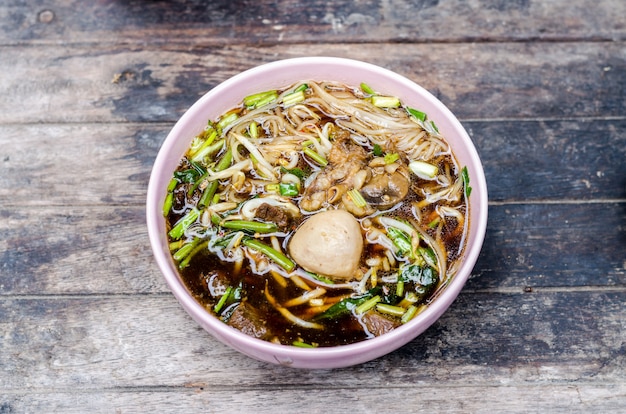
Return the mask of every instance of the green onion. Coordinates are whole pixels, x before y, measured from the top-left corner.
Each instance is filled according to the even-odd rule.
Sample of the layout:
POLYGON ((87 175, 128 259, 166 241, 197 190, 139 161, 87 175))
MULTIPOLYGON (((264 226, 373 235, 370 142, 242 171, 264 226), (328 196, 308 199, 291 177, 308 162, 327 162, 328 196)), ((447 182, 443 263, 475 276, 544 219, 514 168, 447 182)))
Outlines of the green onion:
POLYGON ((371 99, 372 104, 377 107, 384 108, 398 108, 401 104, 400 99, 396 97, 382 96, 372 96, 371 99))
POLYGON ((435 178, 438 172, 438 166, 422 161, 416 161, 418 160, 409 162, 409 169, 420 178, 428 180, 435 178))
POLYGON ((469 186, 470 179, 469 177, 469 173, 467 167, 468 166, 464 166, 461 171, 461 175, 463 182, 465 190, 465 197, 469 197, 472 190, 472 187, 469 186))
POLYGON ((258 251, 264 254, 269 258, 288 272, 291 272, 295 267, 295 263, 289 258, 280 252, 265 244, 255 239, 248 238, 244 238, 243 243, 245 246, 258 251))
POLYGON ((297 91, 299 92, 294 92, 283 97, 283 105, 286 107, 294 105, 305 100, 305 95, 303 91, 297 91))
POLYGON ((373 308, 377 303, 381 301, 381 297, 378 295, 376 295, 357 306, 355 310, 356 314, 359 315, 364 313, 373 308))
POLYGON ((328 161, 321 155, 312 149, 308 147, 304 146, 306 147, 303 147, 303 153, 310 157, 312 159, 318 164, 323 167, 325 167, 328 163, 328 161))
POLYGON ((396 287, 396 296, 401 297, 404 295, 404 283, 406 283, 402 280, 399 280, 396 287))
POLYGON ((304 348, 316 348, 316 346, 311 344, 306 343, 301 341, 293 341, 292 345, 297 347, 304 348))
POLYGON ((435 121, 430 121, 430 125, 431 125, 433 130, 438 133, 439 133, 439 132, 438 128, 434 122, 435 121))
POLYGON ((361 83, 360 86, 363 92, 370 95, 374 95, 376 94, 374 90, 368 85, 365 83, 361 83))
POLYGON ((436 227, 440 222, 440 217, 437 217, 434 219, 429 223, 428 222, 428 227, 432 229, 436 227))
POLYGON ((376 305, 376 310, 382 313, 390 315, 399 317, 403 315, 404 314, 406 310, 404 308, 397 306, 387 304, 383 303, 380 303, 376 305))
POLYGON ((373 149, 373 155, 377 157, 379 157, 383 155, 383 151, 380 145, 378 144, 374 144, 373 149))
POLYGON ((166 216, 168 215, 170 211, 173 204, 173 193, 169 191, 165 198, 163 206, 163 215, 166 216))
POLYGON ((398 249, 400 254, 404 255, 408 254, 411 258, 412 254, 412 248, 411 237, 403 231, 393 227, 387 227, 387 234, 394 244, 398 249))
POLYGON ((306 91, 309 87, 308 84, 304 83, 294 90, 294 92, 306 91))
POLYGON ((196 153, 190 161, 197 162, 202 162, 207 155, 212 154, 222 149, 225 143, 224 138, 206 147, 196 153))
POLYGON ((406 109, 409 114, 422 122, 426 120, 427 115, 424 112, 408 107, 406 109))
MULTIPOLYGON (((209 241, 210 240, 204 240, 196 245, 192 251, 184 258, 184 260, 179 263, 179 269, 182 269, 188 266, 188 265, 191 260, 196 254, 204 249, 208 249, 207 248, 209 241)), ((199 241, 204 239, 197 239, 199 241)))
POLYGON ((182 247, 184 243, 184 240, 178 240, 169 243, 169 250, 172 252, 182 247))
POLYGON ((281 195, 291 197, 299 195, 298 186, 294 183, 280 183, 279 186, 279 191, 281 195))
POLYGON ((180 219, 168 233, 171 238, 176 240, 181 238, 185 231, 189 226, 195 222, 199 215, 199 211, 195 208, 191 209, 185 216, 180 219))
POLYGON ((178 181, 174 178, 172 178, 169 183, 167 189, 168 193, 169 192, 173 191, 178 183, 178 181))
POLYGON ((249 133, 250 137, 255 139, 258 138, 258 124, 254 121, 252 121, 249 125, 249 133))
POLYGON ((408 322, 416 315, 418 308, 414 305, 410 305, 402 316, 401 321, 403 324, 408 322))
POLYGON ((268 90, 270 91, 261 92, 250 95, 244 98, 243 103, 248 108, 256 108, 261 107, 277 99, 278 95, 276 90, 268 90))
POLYGON ((398 153, 388 153, 390 154, 386 154, 384 157, 385 164, 391 164, 398 160, 400 157, 398 153))
POLYGON ((216 314, 219 314, 221 310, 226 303, 227 299, 228 299, 233 288, 232 286, 228 286, 224 294, 220 299, 213 309, 216 314))
POLYGON ((256 233, 271 233, 277 231, 277 227, 275 223, 270 223, 254 221, 238 220, 228 220, 220 223, 221 227, 222 227, 234 230, 245 230, 252 231, 256 233))
POLYGON ((366 207, 367 206, 367 202, 359 191, 355 189, 352 189, 347 192, 348 195, 352 200, 357 207, 362 208, 366 207))
POLYGON ((224 129, 224 128, 232 123, 236 120, 237 120, 239 116, 236 112, 231 112, 222 117, 216 126, 220 131, 224 129))
POLYGON ((281 167, 281 173, 286 174, 284 173, 289 173, 294 175, 298 177, 301 180, 305 180, 306 176, 309 174, 300 168, 286 169, 285 167, 281 167))
MULTIPOLYGON (((194 242, 190 242, 190 243, 185 244, 173 254, 173 258, 178 262, 184 258, 192 251, 195 246, 194 242)), ((200 239, 195 239, 198 240, 202 240, 200 239)))
MULTIPOLYGON (((219 184, 217 180, 214 180, 206 187, 203 194, 198 203, 198 206, 202 207, 207 205, 213 198, 217 190, 219 184)), ((222 171, 230 166, 232 161, 232 149, 229 148, 223 156, 217 165, 215 169, 216 172, 222 171)))
POLYGON ((194 158, 194 157, 198 152, 203 151, 203 150, 211 145, 217 136, 217 132, 213 129, 211 129, 211 131, 209 135, 203 142, 203 143, 196 148, 192 150, 188 153, 188 157, 190 158, 194 158))
POLYGON ((419 254, 423 257, 425 261, 429 266, 433 268, 437 268, 437 259, 435 254, 432 248, 428 248, 420 247, 417 250, 419 254))

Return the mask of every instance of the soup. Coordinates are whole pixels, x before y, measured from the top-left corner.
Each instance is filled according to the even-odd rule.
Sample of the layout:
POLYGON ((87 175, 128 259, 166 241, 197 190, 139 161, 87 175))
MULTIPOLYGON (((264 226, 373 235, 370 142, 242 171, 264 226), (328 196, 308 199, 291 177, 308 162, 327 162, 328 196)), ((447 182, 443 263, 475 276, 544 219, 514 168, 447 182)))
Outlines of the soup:
POLYGON ((208 122, 206 128, 194 138, 173 175, 164 204, 170 250, 186 286, 200 304, 225 323, 249 335, 272 342, 303 347, 336 346, 366 340, 393 330, 422 312, 457 271, 468 229, 468 198, 470 190, 467 169, 458 165, 444 137, 425 113, 405 105, 398 98, 378 93, 365 83, 357 87, 331 82, 320 82, 307 80, 281 89, 260 92, 246 97, 239 106, 208 122))

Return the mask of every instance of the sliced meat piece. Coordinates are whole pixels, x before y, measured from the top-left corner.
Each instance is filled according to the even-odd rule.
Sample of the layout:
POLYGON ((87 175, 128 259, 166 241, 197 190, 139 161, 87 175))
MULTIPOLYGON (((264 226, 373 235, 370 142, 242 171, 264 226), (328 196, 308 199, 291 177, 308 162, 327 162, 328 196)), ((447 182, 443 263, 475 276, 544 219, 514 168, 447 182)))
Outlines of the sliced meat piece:
POLYGON ((288 228, 291 223, 291 217, 282 209, 278 207, 273 206, 267 203, 263 203, 256 209, 255 216, 257 218, 259 218, 264 221, 271 222, 275 223, 280 229, 284 229, 288 228))
POLYGON ((374 311, 369 311, 362 316, 361 319, 364 324, 369 332, 375 336, 379 336, 384 334, 400 326, 400 322, 392 320, 374 311))
POLYGON ((271 339, 272 335, 266 326, 265 320, 261 317, 259 313, 255 308, 244 301, 240 303, 230 316, 227 323, 231 326, 252 337, 266 340, 271 339))

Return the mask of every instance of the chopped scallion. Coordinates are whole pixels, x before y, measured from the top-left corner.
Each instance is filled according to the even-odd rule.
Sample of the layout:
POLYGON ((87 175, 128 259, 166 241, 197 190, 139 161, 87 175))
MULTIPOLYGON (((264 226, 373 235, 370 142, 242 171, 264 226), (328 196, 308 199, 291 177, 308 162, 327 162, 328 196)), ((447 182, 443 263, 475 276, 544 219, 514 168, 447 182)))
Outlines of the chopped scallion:
POLYGON ((293 197, 299 195, 298 186, 294 183, 280 183, 279 186, 279 191, 281 195, 289 197, 293 197))
POLYGON ((309 147, 304 146, 306 147, 303 147, 303 153, 305 154, 318 164, 323 167, 325 167, 328 163, 328 161, 321 155, 309 147))
POLYGON ((234 122, 239 117, 236 112, 230 112, 221 118, 219 122, 217 123, 217 127, 220 131, 224 129, 227 126, 234 122))
POLYGON ((305 95, 303 91, 298 91, 284 96, 283 100, 283 104, 286 108, 287 107, 294 105, 305 100, 305 95))
POLYGON ((401 316, 401 321, 403 324, 408 322, 416 315, 417 311, 417 307, 413 305, 410 305, 407 309, 405 313, 401 316))
POLYGON ((362 314, 373 308, 378 303, 382 300, 381 299, 380 295, 376 295, 362 303, 356 307, 355 312, 358 315, 362 314))
POLYGON ((409 114, 422 122, 426 120, 427 115, 424 112, 408 107, 406 109, 409 114))
POLYGON ((374 95, 376 94, 374 90, 368 85, 365 83, 361 83, 360 86, 363 92, 370 95, 374 95))
POLYGON ((278 98, 277 90, 270 90, 267 91, 256 93, 248 96, 244 98, 243 102, 246 107, 251 108, 257 108, 265 105, 269 103, 278 98))
POLYGON ((213 309, 216 314, 219 314, 221 310, 226 303, 226 302, 230 295, 233 289, 233 287, 232 286, 228 286, 224 294, 220 299, 213 309))
POLYGON ((391 164, 398 160, 400 157, 398 153, 387 153, 389 154, 385 154, 384 158, 385 164, 391 164))
POLYGON ((382 313, 398 317, 400 317, 404 314, 406 310, 404 308, 397 306, 387 304, 383 303, 380 303, 376 305, 376 310, 382 313))
POLYGON ((348 191, 348 195, 352 200, 357 207, 362 208, 366 207, 367 206, 367 202, 359 191, 355 189, 353 189, 348 191))
POLYGON ((240 220, 228 220, 220 223, 221 227, 222 227, 234 230, 244 230, 251 231, 257 233, 271 233, 277 231, 277 227, 275 223, 270 223, 254 221, 240 220))
POLYGON ((288 272, 291 272, 295 267, 295 263, 288 257, 278 251, 258 240, 250 238, 244 238, 242 243, 247 247, 256 250, 265 255, 288 272))
POLYGON ((181 238, 189 226, 195 222, 199 215, 199 211, 195 208, 191 209, 185 216, 180 219, 168 233, 171 238, 176 240, 181 238))
POLYGON ((463 182, 465 190, 465 196, 468 197, 470 196, 472 189, 469 185, 470 180, 468 171, 467 166, 464 166, 461 171, 461 175, 463 182))

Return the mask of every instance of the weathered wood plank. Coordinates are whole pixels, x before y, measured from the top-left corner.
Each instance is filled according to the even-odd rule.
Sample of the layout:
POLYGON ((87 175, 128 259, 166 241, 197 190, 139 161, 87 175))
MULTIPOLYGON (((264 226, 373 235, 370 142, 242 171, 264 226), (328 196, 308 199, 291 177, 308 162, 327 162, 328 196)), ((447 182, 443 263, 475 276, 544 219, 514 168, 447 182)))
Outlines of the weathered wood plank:
MULTIPOLYGON (((153 259, 148 240, 143 207, 59 207, 22 209, 0 209, 0 295, 117 294, 136 294, 169 292, 153 259)), ((550 287, 564 289, 591 286, 626 287, 626 263, 624 256, 626 217, 626 203, 594 203, 590 204, 519 204, 491 206, 487 236, 480 256, 466 289, 495 291, 512 290, 520 292, 529 287, 536 289, 550 287)))
POLYGON ((89 45, 81 47, 72 46, 6 47, 1 48, 0 72, 7 74, 0 79, 0 123, 61 122, 174 122, 202 94, 237 72, 267 62, 290 57, 324 55, 348 57, 364 60, 389 68, 419 83, 440 98, 460 119, 610 117, 623 116, 626 110, 625 90, 626 42, 585 43, 411 44, 361 44, 357 47, 334 44, 300 44, 267 47, 243 46, 193 48, 167 44, 159 47, 89 45))
MULTIPOLYGON (((153 163, 159 148, 172 125, 128 124, 71 124, 67 125, 20 125, 0 126, 0 196, 5 206, 88 205, 139 205, 144 203, 146 190, 153 163)), ((601 121, 578 120, 556 121, 470 121, 464 122, 478 149, 485 169, 490 200, 499 202, 622 199, 626 198, 626 183, 623 172, 626 155, 626 119, 601 121)))
POLYGON ((371 413, 454 413, 505 412, 511 414, 545 413, 564 414, 597 412, 598 413, 621 412, 626 404, 626 387, 623 383, 607 384, 578 383, 561 385, 547 384, 539 385, 500 385, 486 388, 469 384, 465 386, 455 386, 447 384, 413 384, 396 388, 373 388, 366 386, 312 389, 303 384, 300 388, 288 388, 272 389, 248 387, 244 389, 229 390, 199 387, 154 389, 124 389, 77 391, 30 392, 22 394, 14 393, 5 396, 0 402, 0 409, 7 413, 20 412, 62 412, 68 414, 127 412, 179 412, 183 406, 186 412, 236 413, 344 413, 348 412, 371 413))
POLYGON ((4 2, 0 9, 0 43, 7 44, 45 42, 173 42, 219 44, 247 43, 254 44, 266 43, 377 42, 490 41, 534 39, 541 40, 575 40, 579 39, 612 40, 626 38, 626 29, 622 18, 626 13, 626 7, 622 1, 601 0, 590 3, 584 0, 536 1, 501 1, 491 0, 478 2, 450 1, 341 1, 329 2, 318 0, 305 2, 281 1, 234 2, 227 0, 207 2, 178 1, 158 2, 123 1, 91 2, 87 3, 73 0, 58 0, 45 2, 4 2))
POLYGON ((73 390, 80 391, 161 387, 196 387, 208 390, 275 389, 305 388, 312 389, 330 389, 352 387, 371 389, 422 386, 502 386, 601 384, 624 384, 626 380, 626 360, 624 330, 626 290, 595 292, 591 291, 506 294, 462 294, 440 320, 422 335, 404 347, 384 357, 358 366, 335 370, 298 370, 257 362, 217 342, 186 315, 171 296, 120 296, 3 298, 0 302, 0 314, 9 316, 0 320, 2 347, 0 362, 6 375, 0 376, 0 388, 11 393, 73 390))

